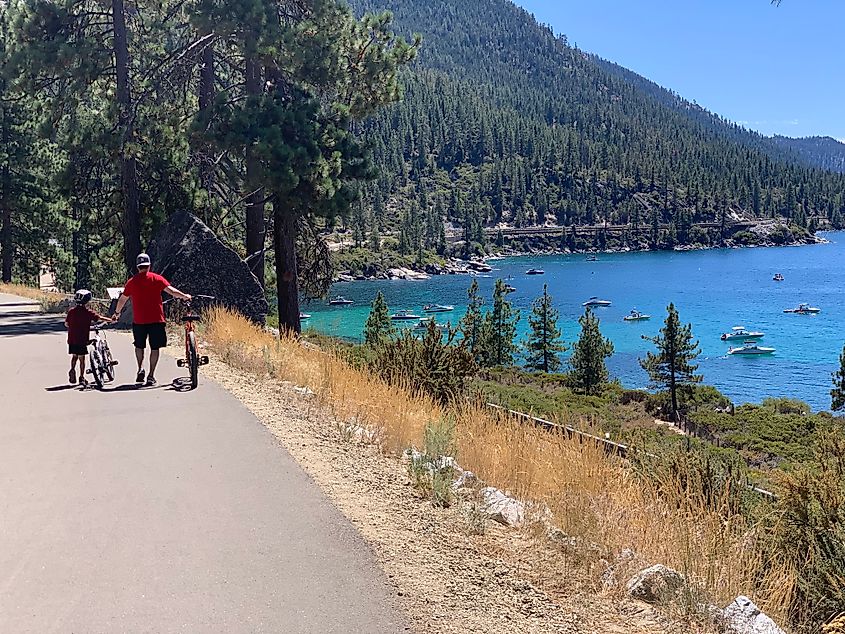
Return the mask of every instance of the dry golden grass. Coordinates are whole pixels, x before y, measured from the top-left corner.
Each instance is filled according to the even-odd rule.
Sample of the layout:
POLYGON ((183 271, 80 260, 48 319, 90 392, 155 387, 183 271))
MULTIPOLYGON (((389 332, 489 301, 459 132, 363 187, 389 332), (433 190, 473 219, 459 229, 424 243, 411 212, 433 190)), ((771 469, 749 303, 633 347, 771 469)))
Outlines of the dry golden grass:
MULTIPOLYGON (((544 431, 482 407, 468 405, 447 413, 454 417, 459 463, 491 484, 550 511, 552 524, 580 543, 606 552, 610 558, 627 548, 637 554, 623 574, 651 563, 662 563, 684 573, 711 598, 724 604, 741 594, 755 595, 759 605, 773 617, 782 617, 796 578, 784 562, 770 558, 756 528, 745 517, 712 507, 699 495, 665 481, 659 488, 638 478, 617 459, 609 458, 600 447, 544 431)), ((310 388, 336 418, 379 430, 385 451, 398 453, 410 446, 420 446, 426 424, 441 419, 447 412, 435 402, 408 389, 390 386, 366 370, 353 368, 337 354, 287 339, 280 341, 236 315, 218 309, 208 314, 206 338, 225 362, 250 371, 310 388)))
POLYGON ((0 293, 9 294, 34 300, 39 302, 43 311, 48 312, 55 312, 62 300, 66 299, 66 295, 59 293, 46 292, 38 288, 17 284, 12 284, 0 283, 0 293))

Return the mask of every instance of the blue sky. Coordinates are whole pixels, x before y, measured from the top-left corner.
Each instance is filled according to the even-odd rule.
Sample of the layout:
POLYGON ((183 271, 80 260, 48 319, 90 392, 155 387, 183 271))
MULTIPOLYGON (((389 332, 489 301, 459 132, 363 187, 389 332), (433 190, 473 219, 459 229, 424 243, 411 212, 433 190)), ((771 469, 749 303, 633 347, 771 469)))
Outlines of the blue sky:
POLYGON ((790 136, 826 135, 845 140, 845 0, 785 0, 778 8, 766 0, 514 0, 583 50, 594 53, 628 68, 725 117, 766 134, 782 134, 790 136))

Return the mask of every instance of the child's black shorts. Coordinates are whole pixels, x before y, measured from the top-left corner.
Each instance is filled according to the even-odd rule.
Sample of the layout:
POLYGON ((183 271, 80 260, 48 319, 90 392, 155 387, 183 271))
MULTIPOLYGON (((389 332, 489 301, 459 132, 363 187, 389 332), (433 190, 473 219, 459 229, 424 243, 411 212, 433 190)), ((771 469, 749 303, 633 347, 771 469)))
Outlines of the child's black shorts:
POLYGON ((79 344, 68 344, 68 354, 73 355, 87 355, 87 346, 79 344))
POLYGON ((166 328, 164 323, 155 323, 151 324, 133 324, 134 346, 139 349, 145 349, 148 337, 151 350, 157 350, 167 346, 166 328))

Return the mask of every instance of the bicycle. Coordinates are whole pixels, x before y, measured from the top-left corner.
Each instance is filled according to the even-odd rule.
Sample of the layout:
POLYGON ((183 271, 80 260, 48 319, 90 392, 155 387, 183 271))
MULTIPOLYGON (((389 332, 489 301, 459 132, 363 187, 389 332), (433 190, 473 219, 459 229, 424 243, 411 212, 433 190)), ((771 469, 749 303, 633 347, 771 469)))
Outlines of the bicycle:
POLYGON ((89 367, 85 372, 91 374, 97 388, 101 389, 106 382, 110 382, 114 380, 114 366, 118 364, 112 357, 105 333, 101 334, 101 329, 108 325, 105 321, 93 326, 94 332, 94 337, 90 339, 88 344, 89 352, 89 367))
MULTIPOLYGON (((198 385, 198 370, 199 366, 208 364, 209 360, 208 356, 198 354, 197 336, 194 323, 201 320, 201 316, 192 311, 192 301, 186 301, 187 313, 180 318, 184 325, 185 335, 185 358, 177 360, 177 367, 187 367, 189 370, 191 389, 196 389, 198 385)), ((194 299, 198 298, 211 300, 216 299, 212 296, 202 295, 193 295, 194 299)))

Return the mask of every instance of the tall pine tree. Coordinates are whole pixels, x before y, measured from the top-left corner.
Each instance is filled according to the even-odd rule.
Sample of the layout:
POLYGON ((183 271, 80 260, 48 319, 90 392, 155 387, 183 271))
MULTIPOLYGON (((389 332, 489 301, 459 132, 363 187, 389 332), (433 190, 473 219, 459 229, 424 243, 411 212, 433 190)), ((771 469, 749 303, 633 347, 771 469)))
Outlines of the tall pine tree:
POLYGON ((378 345, 382 343, 395 333, 395 329, 390 318, 389 310, 384 297, 381 291, 379 291, 371 304, 371 310, 364 327, 364 333, 365 343, 372 346, 378 345))
POLYGON ((534 302, 529 320, 530 331, 526 343, 528 368, 546 373, 558 370, 562 364, 558 355, 566 350, 561 338, 561 332, 556 324, 560 314, 553 306, 552 298, 548 293, 548 285, 544 284, 543 295, 534 302))
POLYGON ((831 397, 831 409, 834 411, 840 411, 845 409, 845 348, 844 346, 839 359, 840 364, 839 368, 832 376, 833 384, 833 388, 830 393, 831 397))
POLYGON ((517 324, 519 320, 519 312, 515 311, 507 298, 508 291, 503 280, 497 279, 494 289, 491 310, 485 315, 483 331, 483 360, 486 366, 509 366, 513 364, 517 346, 515 342, 517 324))
POLYGON ((643 334, 643 339, 651 342, 658 348, 656 353, 649 352, 646 358, 639 362, 649 375, 653 387, 666 389, 670 392, 672 420, 678 422, 679 403, 678 394, 682 395, 690 391, 691 387, 701 381, 703 377, 695 373, 699 366, 693 363, 700 353, 698 342, 693 340, 691 324, 681 325, 677 310, 672 302, 667 308, 667 315, 664 325, 657 337, 648 337, 643 334))
POLYGON ((607 382, 609 376, 605 361, 614 351, 613 344, 601 334, 599 318, 587 307, 584 315, 578 320, 581 327, 581 332, 577 341, 573 346, 573 353, 569 361, 573 380, 576 386, 584 391, 588 395, 593 395, 599 392, 603 384, 607 382))

